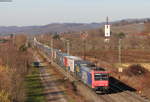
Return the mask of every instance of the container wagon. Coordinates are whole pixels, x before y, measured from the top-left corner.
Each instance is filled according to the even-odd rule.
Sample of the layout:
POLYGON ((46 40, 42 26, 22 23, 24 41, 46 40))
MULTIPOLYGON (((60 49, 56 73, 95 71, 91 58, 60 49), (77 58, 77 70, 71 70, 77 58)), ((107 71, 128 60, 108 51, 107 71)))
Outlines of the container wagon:
POLYGON ((82 60, 81 58, 74 56, 65 56, 64 59, 64 63, 66 67, 68 70, 69 71, 73 73, 75 72, 75 66, 76 62, 82 60))

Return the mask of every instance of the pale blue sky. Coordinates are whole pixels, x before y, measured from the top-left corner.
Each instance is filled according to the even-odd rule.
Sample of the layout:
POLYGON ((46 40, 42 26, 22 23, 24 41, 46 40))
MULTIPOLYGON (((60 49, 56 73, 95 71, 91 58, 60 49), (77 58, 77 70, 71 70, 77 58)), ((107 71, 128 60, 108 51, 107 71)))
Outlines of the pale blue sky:
POLYGON ((145 18, 150 17, 150 0, 13 0, 13 2, 6 3, 2 2, 0 2, 0 26, 4 25, 7 26, 11 26, 16 25, 20 26, 33 25, 42 25, 51 23, 56 22, 61 22, 59 23, 66 22, 84 23, 97 22, 101 22, 105 21, 106 16, 109 16, 110 20, 115 21, 113 20, 118 20, 126 18, 145 18))

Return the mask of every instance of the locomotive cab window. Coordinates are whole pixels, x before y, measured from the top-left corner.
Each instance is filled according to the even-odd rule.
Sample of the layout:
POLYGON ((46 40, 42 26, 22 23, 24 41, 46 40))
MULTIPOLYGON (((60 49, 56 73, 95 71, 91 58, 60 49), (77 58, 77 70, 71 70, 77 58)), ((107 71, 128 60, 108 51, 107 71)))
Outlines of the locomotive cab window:
POLYGON ((94 75, 94 79, 97 81, 100 80, 108 80, 108 74, 102 73, 98 73, 94 75))

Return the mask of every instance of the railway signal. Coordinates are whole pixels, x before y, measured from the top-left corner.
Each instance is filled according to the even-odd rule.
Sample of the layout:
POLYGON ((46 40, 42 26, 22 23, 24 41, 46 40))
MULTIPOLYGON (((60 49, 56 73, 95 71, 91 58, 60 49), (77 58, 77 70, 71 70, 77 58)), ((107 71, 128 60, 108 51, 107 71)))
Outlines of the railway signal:
POLYGON ((107 16, 106 20, 105 29, 105 38, 104 42, 108 42, 108 44, 110 39, 111 33, 111 31, 109 22, 109 18, 107 16))
POLYGON ((70 43, 68 39, 67 42, 67 54, 70 55, 70 43))
POLYGON ((51 62, 53 62, 53 37, 52 35, 51 42, 51 47, 52 51, 51 56, 51 62))
POLYGON ((121 59, 122 53, 121 49, 122 51, 122 41, 125 36, 126 35, 122 32, 121 31, 118 35, 119 40, 118 41, 118 61, 120 66, 121 66, 122 60, 121 59))
POLYGON ((121 63, 121 40, 123 39, 119 39, 118 52, 119 56, 118 57, 118 61, 120 65, 121 63))
POLYGON ((86 32, 80 32, 80 37, 84 40, 88 37, 88 33, 86 32))

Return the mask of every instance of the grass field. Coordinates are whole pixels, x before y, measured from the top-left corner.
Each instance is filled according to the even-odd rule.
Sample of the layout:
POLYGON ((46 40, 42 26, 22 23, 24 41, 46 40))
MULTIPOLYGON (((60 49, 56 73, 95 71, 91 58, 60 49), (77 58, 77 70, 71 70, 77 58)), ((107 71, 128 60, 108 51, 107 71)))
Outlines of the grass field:
POLYGON ((36 68, 32 68, 31 72, 28 76, 27 74, 26 80, 25 83, 26 81, 27 98, 26 102, 46 102, 45 99, 45 97, 43 93, 44 88, 43 88, 39 74, 39 70, 36 68))

